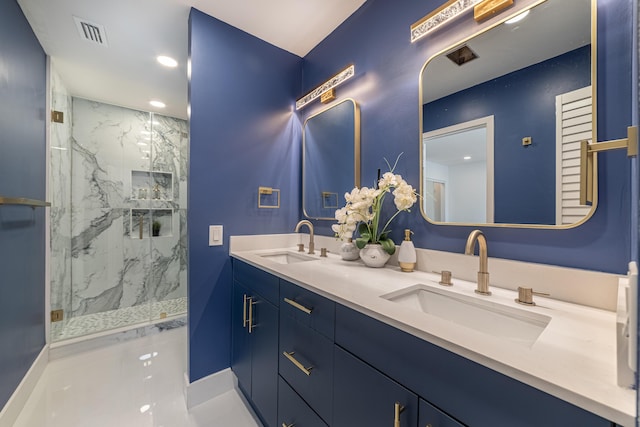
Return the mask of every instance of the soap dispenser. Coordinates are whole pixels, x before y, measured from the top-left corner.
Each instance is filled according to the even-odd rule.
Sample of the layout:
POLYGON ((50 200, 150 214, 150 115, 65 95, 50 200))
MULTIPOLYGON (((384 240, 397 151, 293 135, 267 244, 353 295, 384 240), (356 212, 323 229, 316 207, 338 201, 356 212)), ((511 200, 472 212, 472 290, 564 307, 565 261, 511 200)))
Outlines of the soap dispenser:
POLYGON ((416 251, 413 243, 410 236, 412 233, 410 229, 405 229, 405 238, 400 247, 398 255, 398 261, 402 271, 405 272, 411 272, 414 270, 416 263, 416 251))

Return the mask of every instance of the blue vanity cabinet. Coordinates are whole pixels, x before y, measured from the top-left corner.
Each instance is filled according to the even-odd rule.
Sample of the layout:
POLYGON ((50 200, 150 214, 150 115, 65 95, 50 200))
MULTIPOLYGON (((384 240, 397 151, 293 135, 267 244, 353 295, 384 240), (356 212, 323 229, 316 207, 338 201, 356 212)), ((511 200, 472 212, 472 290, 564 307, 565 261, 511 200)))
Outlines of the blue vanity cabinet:
POLYGON ((466 427, 465 426, 429 403, 420 398, 419 403, 419 417, 418 426, 421 427, 466 427))
POLYGON ((309 406, 314 411, 329 425, 332 417, 332 397, 334 368, 333 361, 333 338, 335 303, 281 279, 279 374, 309 406))
POLYGON ((340 305, 336 305, 336 320, 335 343, 412 391, 430 404, 464 424, 475 427, 511 426, 526 427, 552 426, 611 427, 610 422, 592 413, 467 359, 368 316, 340 305))
POLYGON ((277 426, 314 427, 329 427, 307 404, 281 377, 280 377, 278 391, 278 421, 277 426))
POLYGON ((239 386, 247 396, 251 396, 252 387, 251 380, 252 363, 251 358, 250 336, 246 327, 247 320, 246 299, 249 294, 248 289, 237 282, 234 282, 232 294, 232 318, 231 322, 232 336, 232 354, 231 367, 238 380, 239 386))
POLYGON ((232 311, 232 368, 238 379, 239 386, 250 402, 263 422, 268 426, 276 426, 278 398, 278 353, 279 311, 278 307, 279 281, 277 277, 244 263, 233 260, 234 277, 232 311))
POLYGON ((405 427, 416 427, 418 419, 418 396, 362 361, 336 345, 334 352, 335 369, 334 374, 334 414, 332 427, 351 427, 355 426, 380 427, 400 426, 405 427))
POLYGON ((332 301, 317 294, 285 280, 280 280, 280 307, 281 313, 285 314, 302 324, 318 332, 333 341, 334 337, 335 315, 335 303, 332 301))

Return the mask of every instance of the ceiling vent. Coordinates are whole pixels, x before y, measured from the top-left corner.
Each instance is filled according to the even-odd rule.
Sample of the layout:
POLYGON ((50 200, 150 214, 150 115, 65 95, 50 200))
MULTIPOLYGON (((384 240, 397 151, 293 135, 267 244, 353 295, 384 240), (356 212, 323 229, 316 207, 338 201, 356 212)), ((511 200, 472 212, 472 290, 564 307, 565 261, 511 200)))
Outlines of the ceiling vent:
POLYGON ((465 45, 460 48, 446 55, 453 62, 460 66, 473 60, 478 58, 477 54, 473 51, 466 45, 465 45))
POLYGON ((84 19, 73 16, 79 34, 82 39, 91 43, 107 47, 108 45, 106 36, 106 32, 103 25, 92 23, 84 19))

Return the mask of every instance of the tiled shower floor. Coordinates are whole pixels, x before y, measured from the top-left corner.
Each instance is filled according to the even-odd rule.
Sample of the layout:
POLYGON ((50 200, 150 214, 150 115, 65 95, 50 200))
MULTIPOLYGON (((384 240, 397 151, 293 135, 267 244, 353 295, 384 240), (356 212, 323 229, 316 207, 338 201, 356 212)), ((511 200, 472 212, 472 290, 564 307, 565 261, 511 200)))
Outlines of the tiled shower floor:
POLYGON ((58 322, 51 323, 51 340, 54 342, 87 335, 134 325, 144 324, 169 317, 184 315, 187 311, 187 297, 183 297, 164 301, 151 302, 151 304, 125 308, 71 318, 58 322))

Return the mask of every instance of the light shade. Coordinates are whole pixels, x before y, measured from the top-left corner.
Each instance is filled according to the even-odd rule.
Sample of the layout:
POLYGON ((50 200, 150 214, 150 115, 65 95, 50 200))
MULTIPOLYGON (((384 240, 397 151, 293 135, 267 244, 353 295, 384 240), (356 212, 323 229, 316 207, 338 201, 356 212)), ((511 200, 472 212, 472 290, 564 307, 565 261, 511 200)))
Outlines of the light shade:
POLYGON ((411 39, 412 43, 418 40, 445 23, 453 19, 482 1, 483 0, 450 0, 442 6, 415 23, 410 27, 411 39))
POLYGON ((319 86, 314 89, 304 96, 296 101, 296 110, 300 109, 321 96, 324 93, 336 87, 355 75, 355 65, 350 65, 335 75, 319 86))

